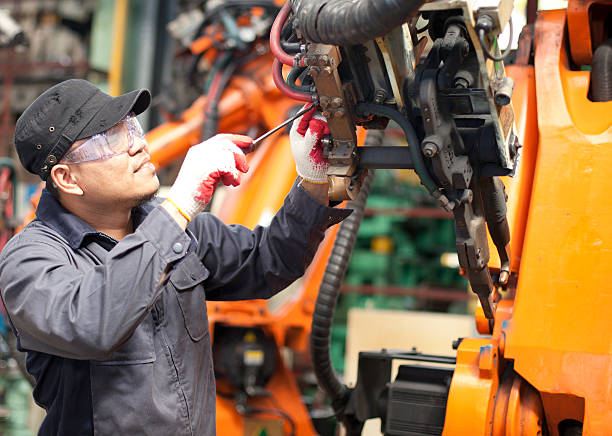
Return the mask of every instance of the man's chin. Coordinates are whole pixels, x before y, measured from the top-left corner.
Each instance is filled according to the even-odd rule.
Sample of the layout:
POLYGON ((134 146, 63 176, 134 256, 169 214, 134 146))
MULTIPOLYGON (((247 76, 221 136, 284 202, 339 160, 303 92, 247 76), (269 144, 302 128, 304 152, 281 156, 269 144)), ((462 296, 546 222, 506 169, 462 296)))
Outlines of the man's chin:
POLYGON ((136 199, 135 202, 134 207, 137 207, 142 205, 148 202, 156 196, 159 191, 159 187, 158 185, 157 189, 147 194, 144 194, 136 199))

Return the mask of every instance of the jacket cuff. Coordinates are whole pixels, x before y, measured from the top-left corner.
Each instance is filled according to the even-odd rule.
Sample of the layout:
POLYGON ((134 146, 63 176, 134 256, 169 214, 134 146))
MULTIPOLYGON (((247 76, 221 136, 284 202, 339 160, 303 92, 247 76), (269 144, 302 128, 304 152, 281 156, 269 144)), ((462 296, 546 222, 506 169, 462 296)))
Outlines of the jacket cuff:
POLYGON ((334 225, 339 223, 352 213, 352 209, 344 209, 325 206, 315 199, 296 181, 293 186, 286 199, 286 205, 295 213, 302 215, 304 221, 311 223, 315 226, 324 230, 334 225))

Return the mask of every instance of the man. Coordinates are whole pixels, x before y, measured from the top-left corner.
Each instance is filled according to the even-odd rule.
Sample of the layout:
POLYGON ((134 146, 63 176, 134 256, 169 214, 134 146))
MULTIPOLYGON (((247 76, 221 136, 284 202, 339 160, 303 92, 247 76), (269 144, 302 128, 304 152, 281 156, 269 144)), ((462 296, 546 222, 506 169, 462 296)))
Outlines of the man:
POLYGON ((142 90, 112 98, 84 80, 67 80, 44 92, 24 113, 16 124, 15 143, 22 165, 48 182, 38 205, 37 218, 11 240, 0 254, 0 291, 20 347, 28 352, 27 369, 37 380, 33 398, 48 412, 39 435, 215 435, 215 386, 205 300, 232 300, 270 297, 303 274, 327 228, 349 213, 327 207, 326 163, 319 152, 322 122, 310 114, 293 126, 292 147, 300 179, 269 226, 252 230, 239 226, 226 226, 213 216, 202 212, 219 182, 235 186, 248 167, 240 147, 252 143, 250 138, 238 135, 219 135, 190 149, 166 200, 151 200, 160 185, 149 158, 146 142, 135 117, 151 103, 148 91, 142 90))

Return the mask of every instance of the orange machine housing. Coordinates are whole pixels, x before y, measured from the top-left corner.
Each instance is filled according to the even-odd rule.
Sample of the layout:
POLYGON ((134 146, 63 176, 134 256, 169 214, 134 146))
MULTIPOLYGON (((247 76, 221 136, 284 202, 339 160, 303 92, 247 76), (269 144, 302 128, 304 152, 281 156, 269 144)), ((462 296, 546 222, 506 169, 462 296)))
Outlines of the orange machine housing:
MULTIPOLYGON (((607 276, 612 260, 612 204, 609 200, 612 186, 609 176, 612 159, 612 102, 592 102, 588 97, 591 71, 578 71, 570 67, 570 59, 579 64, 589 64, 592 54, 592 34, 590 8, 598 2, 571 1, 568 10, 540 12, 535 25, 535 67, 521 61, 506 70, 515 82, 513 98, 517 128, 523 145, 521 166, 515 178, 505 180, 508 197, 508 217, 511 230, 513 286, 507 291, 498 290, 494 329, 490 338, 463 340, 458 349, 457 364, 448 399, 444 435, 558 435, 568 421, 583 423, 583 436, 612 435, 612 289, 607 276)), ((476 317, 480 333, 490 333, 481 311, 476 317)), ((492 257, 491 268, 499 267, 498 259, 492 257)))

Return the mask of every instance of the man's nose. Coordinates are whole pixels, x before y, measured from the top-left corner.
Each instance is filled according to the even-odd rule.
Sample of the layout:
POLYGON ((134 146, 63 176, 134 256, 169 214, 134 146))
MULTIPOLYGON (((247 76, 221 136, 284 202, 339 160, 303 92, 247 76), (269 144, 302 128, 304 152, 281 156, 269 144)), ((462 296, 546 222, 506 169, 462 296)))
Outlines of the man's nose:
POLYGON ((145 138, 140 138, 142 137, 135 136, 132 143, 131 147, 127 150, 131 157, 135 155, 144 149, 148 145, 145 138))

